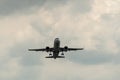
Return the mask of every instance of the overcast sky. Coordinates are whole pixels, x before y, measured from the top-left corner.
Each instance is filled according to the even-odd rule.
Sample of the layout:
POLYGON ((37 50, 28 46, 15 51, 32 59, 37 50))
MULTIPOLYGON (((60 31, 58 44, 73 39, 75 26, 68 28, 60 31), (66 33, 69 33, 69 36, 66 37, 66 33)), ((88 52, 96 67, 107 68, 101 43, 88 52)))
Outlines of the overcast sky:
POLYGON ((0 80, 120 80, 120 36, 120 0, 0 0, 0 80), (85 49, 84 51, 68 52, 65 55, 66 59, 55 59, 57 60, 43 58, 49 54, 45 52, 28 52, 28 48, 45 48, 46 46, 53 47, 53 40, 57 37, 59 37, 61 41, 61 47, 67 46, 70 47, 84 47, 85 49))

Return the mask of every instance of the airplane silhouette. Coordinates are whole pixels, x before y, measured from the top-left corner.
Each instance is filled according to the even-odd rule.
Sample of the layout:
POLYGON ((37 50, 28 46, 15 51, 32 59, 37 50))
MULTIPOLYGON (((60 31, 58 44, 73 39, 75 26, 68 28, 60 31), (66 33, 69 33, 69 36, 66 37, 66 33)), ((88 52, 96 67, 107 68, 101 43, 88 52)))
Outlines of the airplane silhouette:
POLYGON ((83 48, 68 48, 68 46, 62 47, 60 47, 60 42, 59 38, 55 38, 54 43, 54 47, 51 48, 47 46, 46 48, 38 49, 29 49, 29 51, 43 51, 50 52, 49 56, 45 57, 46 58, 55 58, 53 59, 60 58, 65 58, 63 51, 64 52, 70 51, 83 50, 83 48), (63 56, 59 56, 60 51, 61 52, 63 53, 61 55, 63 56), (53 52, 53 54, 50 53, 53 52))

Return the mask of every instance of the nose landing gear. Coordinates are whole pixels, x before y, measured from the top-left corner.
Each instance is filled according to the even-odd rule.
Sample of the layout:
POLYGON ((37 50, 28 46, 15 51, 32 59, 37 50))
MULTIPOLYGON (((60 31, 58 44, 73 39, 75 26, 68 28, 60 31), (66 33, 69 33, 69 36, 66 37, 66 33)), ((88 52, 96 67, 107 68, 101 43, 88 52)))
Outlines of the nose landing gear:
POLYGON ((49 55, 51 56, 53 54, 50 53, 49 55))
POLYGON ((63 51, 61 55, 64 55, 63 51))

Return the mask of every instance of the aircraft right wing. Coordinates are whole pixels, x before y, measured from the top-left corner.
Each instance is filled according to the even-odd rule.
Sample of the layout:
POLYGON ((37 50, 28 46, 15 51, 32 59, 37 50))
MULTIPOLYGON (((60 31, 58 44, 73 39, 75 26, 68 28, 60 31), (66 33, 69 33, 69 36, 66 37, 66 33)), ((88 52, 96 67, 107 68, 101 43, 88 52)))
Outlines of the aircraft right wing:
POLYGON ((67 50, 69 51, 78 50, 83 50, 83 48, 68 48, 67 50))
POLYGON ((60 48, 60 52, 65 51, 74 51, 79 50, 83 50, 85 48, 69 48, 65 47, 67 48, 60 48))

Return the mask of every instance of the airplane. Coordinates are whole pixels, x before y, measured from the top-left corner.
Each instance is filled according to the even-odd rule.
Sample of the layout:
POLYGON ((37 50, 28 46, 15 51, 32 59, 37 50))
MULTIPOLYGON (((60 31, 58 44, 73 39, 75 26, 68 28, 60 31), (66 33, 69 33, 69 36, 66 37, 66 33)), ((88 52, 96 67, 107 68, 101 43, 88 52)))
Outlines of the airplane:
POLYGON ((47 46, 46 48, 38 49, 27 49, 30 51, 43 51, 50 52, 49 56, 45 57, 46 58, 55 58, 53 59, 60 58, 65 58, 63 51, 64 52, 70 51, 83 50, 85 48, 68 48, 68 46, 62 47, 60 47, 60 42, 59 38, 55 38, 54 43, 54 47, 51 48, 47 46), (59 56, 59 53, 62 52, 61 56, 59 56), (53 52, 53 54, 50 53, 53 52))

